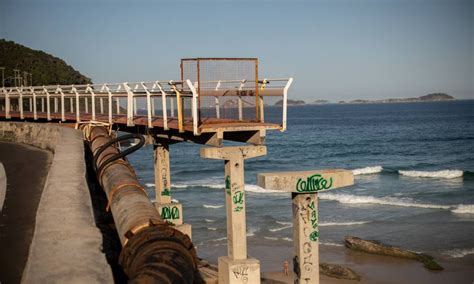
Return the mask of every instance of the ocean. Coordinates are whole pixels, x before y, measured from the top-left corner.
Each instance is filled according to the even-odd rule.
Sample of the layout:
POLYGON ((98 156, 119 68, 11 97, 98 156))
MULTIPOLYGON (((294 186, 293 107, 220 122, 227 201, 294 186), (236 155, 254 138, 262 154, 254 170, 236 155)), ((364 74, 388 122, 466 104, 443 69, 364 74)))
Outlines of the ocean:
MULTIPOLYGON (((247 197, 247 238, 249 255, 261 260, 263 270, 281 267, 281 262, 292 259, 291 199, 289 194, 263 189, 256 185, 257 173, 265 172, 341 168, 354 170, 355 185, 319 194, 320 246, 343 246, 344 235, 352 235, 439 256, 474 261, 474 100, 461 101, 391 104, 323 105, 288 107, 288 130, 283 133, 276 131, 267 132, 266 145, 269 153, 264 157, 247 160, 245 164, 245 177, 247 197)), ((182 203, 184 220, 192 226, 193 241, 200 257, 216 262, 218 256, 226 255, 226 224, 223 162, 201 159, 199 155, 200 144, 178 143, 170 146, 172 198, 182 203)), ((146 146, 128 157, 142 182, 147 187, 150 197, 154 199, 153 152, 151 146, 146 146)), ((266 117, 278 116, 278 109, 270 107, 266 109, 266 117)))

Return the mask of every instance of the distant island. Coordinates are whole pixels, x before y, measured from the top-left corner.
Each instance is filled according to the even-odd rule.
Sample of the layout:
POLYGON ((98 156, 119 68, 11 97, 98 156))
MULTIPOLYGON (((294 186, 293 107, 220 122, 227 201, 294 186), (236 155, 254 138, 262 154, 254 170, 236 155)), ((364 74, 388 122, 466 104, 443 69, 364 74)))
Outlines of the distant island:
MULTIPOLYGON (((350 101, 338 101, 337 104, 366 104, 389 103, 399 103, 422 102, 445 101, 450 101, 456 99, 454 97, 445 93, 432 93, 427 95, 426 95, 415 98, 393 98, 378 100, 370 100, 358 99, 350 101)), ((306 102, 302 100, 294 100, 288 99, 287 103, 289 107, 290 106, 313 105, 318 105, 331 103, 329 101, 321 99, 316 100, 312 103, 306 104, 306 102)), ((280 100, 274 104, 277 106, 281 106, 283 104, 283 100, 280 100)))
MULTIPOLYGON (((288 99, 287 101, 287 105, 290 106, 304 105, 306 104, 305 101, 301 100, 296 100, 288 99)), ((282 106, 283 104, 283 100, 280 100, 275 103, 276 106, 282 106)))
POLYGON ((337 103, 342 104, 359 104, 382 103, 397 103, 420 102, 444 101, 455 100, 455 98, 445 93, 432 93, 427 95, 421 96, 417 98, 394 98, 378 100, 366 100, 358 99, 346 102, 347 101, 340 101, 337 103))

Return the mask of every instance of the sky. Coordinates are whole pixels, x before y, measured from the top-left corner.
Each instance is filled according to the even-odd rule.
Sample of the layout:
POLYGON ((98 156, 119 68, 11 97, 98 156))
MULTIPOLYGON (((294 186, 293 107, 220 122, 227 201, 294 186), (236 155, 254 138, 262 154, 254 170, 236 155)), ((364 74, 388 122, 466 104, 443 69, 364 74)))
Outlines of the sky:
POLYGON ((61 58, 97 83, 105 82, 142 81, 179 79, 179 60, 186 57, 259 57, 259 77, 294 77, 294 84, 290 90, 290 98, 307 100, 325 99, 329 101, 415 97, 434 92, 444 92, 461 99, 474 99, 474 0, 393 1, 389 0, 369 1, 204 1, 156 1, 28 0, 0 0, 0 38, 11 40, 34 49, 39 49, 61 58))

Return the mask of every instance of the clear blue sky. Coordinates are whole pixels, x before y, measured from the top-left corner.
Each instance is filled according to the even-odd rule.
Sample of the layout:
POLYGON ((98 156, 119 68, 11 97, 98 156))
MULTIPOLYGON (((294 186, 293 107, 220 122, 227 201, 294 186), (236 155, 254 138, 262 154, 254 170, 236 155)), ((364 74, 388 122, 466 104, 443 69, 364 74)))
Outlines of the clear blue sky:
POLYGON ((295 76, 295 83, 290 96, 306 100, 327 99, 332 101, 362 98, 369 99, 418 96, 437 91, 446 92, 460 98, 474 98, 474 1, 447 0, 443 1, 200 1, 94 1, 0 0, 0 38, 6 38, 35 49, 40 49, 61 58, 97 83, 107 81, 166 80, 179 77, 179 59, 183 57, 259 57, 261 77, 284 76, 295 76))

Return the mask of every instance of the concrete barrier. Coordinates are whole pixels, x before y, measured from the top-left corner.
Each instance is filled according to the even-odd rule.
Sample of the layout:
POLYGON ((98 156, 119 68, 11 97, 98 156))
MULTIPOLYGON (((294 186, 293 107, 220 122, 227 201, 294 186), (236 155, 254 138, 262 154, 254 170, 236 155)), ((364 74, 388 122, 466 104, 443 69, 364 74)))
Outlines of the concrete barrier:
POLYGON ((37 211, 35 230, 30 248, 28 260, 23 273, 22 283, 31 283, 68 282, 73 283, 110 283, 114 281, 112 272, 102 251, 102 236, 95 224, 91 200, 86 179, 86 169, 82 136, 82 132, 52 124, 0 122, 0 138, 6 140, 30 145, 53 152, 54 156, 37 211))
POLYGON ((6 192, 7 183, 6 174, 5 170, 2 163, 0 161, 0 212, 2 212, 2 210, 5 198, 6 192))

